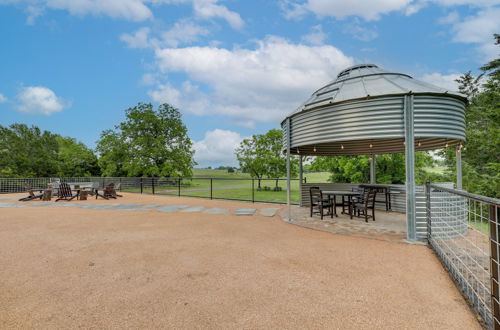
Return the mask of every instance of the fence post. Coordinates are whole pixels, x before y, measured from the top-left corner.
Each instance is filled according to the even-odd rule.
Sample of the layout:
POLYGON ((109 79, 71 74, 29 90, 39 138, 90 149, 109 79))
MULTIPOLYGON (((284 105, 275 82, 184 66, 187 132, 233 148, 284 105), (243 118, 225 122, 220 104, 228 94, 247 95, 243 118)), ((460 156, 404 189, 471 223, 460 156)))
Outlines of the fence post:
POLYGON ((431 238, 432 232, 431 211, 431 190, 430 181, 426 181, 425 189, 426 199, 426 210, 427 230, 427 234, 428 242, 431 238))
POLYGON ((254 182, 254 178, 250 179, 252 180, 252 203, 256 202, 255 201, 255 197, 254 193, 255 195, 254 182))
POLYGON ((213 178, 210 178, 210 198, 212 201, 213 197, 213 178))
POLYGON ((120 193, 122 190, 122 179, 120 176, 119 181, 120 185, 119 188, 120 193))
POLYGON ((500 306, 499 277, 500 267, 499 235, 499 231, 500 227, 498 223, 498 210, 500 210, 496 205, 490 204, 489 209, 490 242, 490 268, 491 278, 490 282, 491 286, 491 304, 493 329, 500 329, 500 306))
POLYGON ((152 188, 152 194, 155 194, 154 178, 154 177, 151 178, 152 188))
POLYGON ((307 177, 304 177, 304 183, 307 183, 307 177))
POLYGON ((180 198, 181 194, 181 179, 179 176, 178 181, 178 195, 180 198))
POLYGON ((143 192, 143 179, 141 176, 140 181, 140 189, 142 195, 143 192))

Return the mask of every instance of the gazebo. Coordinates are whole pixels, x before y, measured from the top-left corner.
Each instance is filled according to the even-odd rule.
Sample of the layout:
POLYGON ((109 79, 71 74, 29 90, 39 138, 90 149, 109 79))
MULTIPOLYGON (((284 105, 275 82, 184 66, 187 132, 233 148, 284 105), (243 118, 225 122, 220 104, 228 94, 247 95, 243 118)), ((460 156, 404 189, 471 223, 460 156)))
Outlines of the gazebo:
POLYGON ((398 153, 405 153, 406 175, 406 205, 407 239, 412 241, 417 239, 415 193, 415 151, 433 150, 452 146, 456 146, 457 162, 457 188, 461 190, 461 150, 465 137, 465 107, 467 100, 462 94, 444 89, 422 81, 417 80, 406 74, 386 71, 372 64, 363 64, 348 68, 340 72, 335 80, 314 92, 310 98, 282 121, 281 125, 284 132, 287 158, 287 199, 289 219, 291 221, 290 180, 290 155, 300 155, 300 177, 302 177, 302 156, 371 155, 370 181, 375 184, 375 160, 377 154, 398 153))

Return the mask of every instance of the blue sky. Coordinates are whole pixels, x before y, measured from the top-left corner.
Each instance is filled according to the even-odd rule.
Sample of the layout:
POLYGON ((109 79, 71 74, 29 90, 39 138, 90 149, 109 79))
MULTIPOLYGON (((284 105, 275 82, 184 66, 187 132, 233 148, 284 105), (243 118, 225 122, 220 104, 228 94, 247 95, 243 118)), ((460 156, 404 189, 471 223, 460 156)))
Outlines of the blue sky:
POLYGON ((449 89, 456 89, 455 79, 462 73, 479 67, 488 60, 498 56, 491 34, 500 32, 500 0, 253 0, 0 0, 0 126, 21 122, 77 139, 93 148, 102 130, 111 128, 124 119, 124 110, 141 102, 168 103, 180 108, 196 150, 195 158, 201 166, 228 164, 237 165, 232 150, 245 137, 279 127, 279 123, 315 90, 333 79, 339 71, 350 65, 369 62, 390 70, 402 72, 449 89))

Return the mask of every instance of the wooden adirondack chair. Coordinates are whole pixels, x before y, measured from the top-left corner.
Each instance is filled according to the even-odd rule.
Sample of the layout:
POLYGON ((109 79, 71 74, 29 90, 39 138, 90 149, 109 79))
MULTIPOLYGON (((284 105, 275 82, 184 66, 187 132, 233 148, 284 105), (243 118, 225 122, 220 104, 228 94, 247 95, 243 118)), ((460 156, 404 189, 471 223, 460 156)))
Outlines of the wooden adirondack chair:
POLYGON ((40 199, 43 197, 43 193, 35 194, 34 192, 28 184, 26 184, 25 187, 26 191, 28 192, 29 196, 19 199, 19 201, 30 201, 36 199, 40 199))
POLYGON ((77 195, 79 194, 73 194, 70 187, 67 183, 60 183, 59 188, 58 198, 55 202, 62 200, 70 201, 79 196, 77 195))

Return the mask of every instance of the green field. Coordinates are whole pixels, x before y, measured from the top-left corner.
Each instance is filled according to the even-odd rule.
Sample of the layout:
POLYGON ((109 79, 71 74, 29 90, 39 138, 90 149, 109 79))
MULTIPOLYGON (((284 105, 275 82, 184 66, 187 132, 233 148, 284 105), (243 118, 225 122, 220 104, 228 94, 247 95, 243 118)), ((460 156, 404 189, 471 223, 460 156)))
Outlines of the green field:
MULTIPOLYGON (((251 201, 273 202, 286 203, 286 180, 282 179, 277 182, 282 191, 273 191, 276 185, 276 179, 261 179, 261 190, 258 189, 258 179, 251 180, 249 173, 229 173, 225 170, 203 169, 194 169, 192 179, 183 179, 180 188, 180 196, 198 197, 220 199, 237 199, 251 201)), ((179 195, 179 185, 171 184, 173 185, 160 185, 155 187, 155 193, 160 194, 164 194, 179 195)), ((330 173, 324 172, 318 172, 316 173, 305 173, 304 176, 308 182, 327 182, 330 173)), ((296 179, 291 181, 291 198, 292 202, 298 203, 299 199, 299 181, 296 179)), ((151 187, 144 187, 144 193, 151 193, 151 187)), ((125 189, 131 192, 140 192, 139 188, 125 189)))

